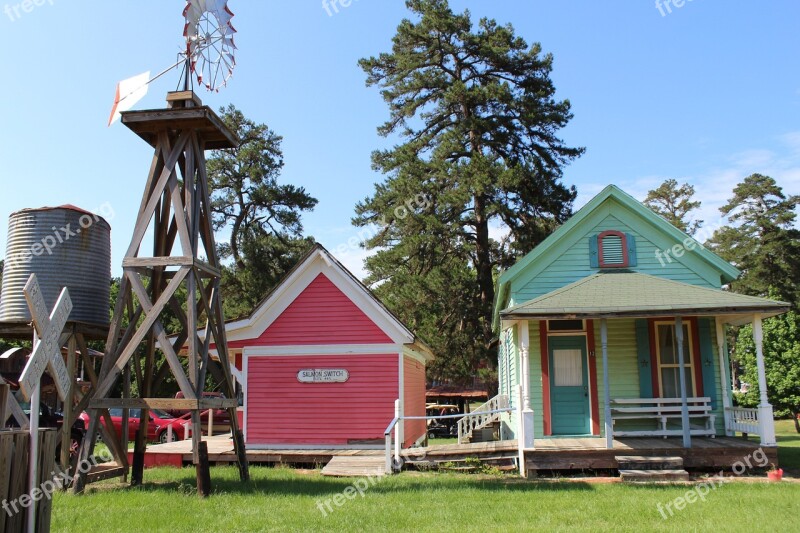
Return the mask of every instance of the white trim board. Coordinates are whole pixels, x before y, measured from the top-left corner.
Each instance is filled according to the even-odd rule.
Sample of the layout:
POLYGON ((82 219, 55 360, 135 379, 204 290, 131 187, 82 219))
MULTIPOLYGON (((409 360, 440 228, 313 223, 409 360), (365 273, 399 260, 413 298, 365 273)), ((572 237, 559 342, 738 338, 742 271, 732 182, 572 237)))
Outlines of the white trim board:
POLYGON ((242 357, 242 374, 243 380, 242 384, 243 396, 243 403, 242 407, 244 411, 242 423, 243 427, 243 436, 246 444, 247 440, 248 416, 249 409, 248 406, 249 380, 249 358, 246 353, 243 352, 242 357))
POLYGON ((243 355, 259 357, 270 356, 324 356, 329 355, 333 356, 338 355, 393 355, 403 350, 403 346, 395 344, 364 344, 362 345, 303 345, 281 346, 257 346, 245 347, 243 350, 243 355))
POLYGON ((418 362, 422 363, 426 367, 428 362, 424 355, 413 349, 408 346, 404 346, 402 350, 403 354, 418 362))

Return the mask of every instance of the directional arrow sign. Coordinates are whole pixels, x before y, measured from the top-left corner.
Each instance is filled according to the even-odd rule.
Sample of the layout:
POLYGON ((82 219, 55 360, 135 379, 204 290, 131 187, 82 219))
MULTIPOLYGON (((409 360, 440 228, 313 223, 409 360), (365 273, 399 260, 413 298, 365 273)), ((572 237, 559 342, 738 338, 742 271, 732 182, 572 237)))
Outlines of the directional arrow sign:
POLYGON ((20 389, 26 399, 30 399, 45 370, 48 369, 53 378, 60 398, 64 400, 69 392, 72 380, 62 358, 59 340, 73 306, 66 286, 62 291, 51 314, 48 316, 47 309, 35 273, 31 275, 24 288, 25 295, 31 314, 36 332, 40 339, 29 359, 27 364, 20 377, 20 389))

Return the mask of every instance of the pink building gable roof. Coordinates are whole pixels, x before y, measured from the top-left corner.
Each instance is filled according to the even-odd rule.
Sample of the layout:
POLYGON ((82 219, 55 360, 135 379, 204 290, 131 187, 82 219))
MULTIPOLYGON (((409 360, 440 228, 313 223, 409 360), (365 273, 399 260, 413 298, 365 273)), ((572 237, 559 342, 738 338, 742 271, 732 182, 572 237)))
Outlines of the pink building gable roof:
POLYGON ((260 336, 247 344, 254 346, 344 344, 391 344, 392 340, 323 273, 320 273, 260 336))

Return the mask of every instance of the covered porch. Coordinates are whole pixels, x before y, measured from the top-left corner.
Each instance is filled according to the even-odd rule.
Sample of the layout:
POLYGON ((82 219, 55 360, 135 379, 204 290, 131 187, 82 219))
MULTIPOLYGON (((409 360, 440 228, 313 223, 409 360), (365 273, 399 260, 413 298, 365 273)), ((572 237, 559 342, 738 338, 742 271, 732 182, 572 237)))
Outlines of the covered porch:
POLYGON ((764 362, 762 320, 789 310, 789 304, 707 288, 639 273, 625 272, 602 272, 501 312, 502 334, 515 349, 519 366, 518 388, 511 392, 517 419, 509 419, 509 427, 525 454, 550 447, 571 438, 591 443, 592 449, 616 450, 620 443, 639 439, 679 444, 683 450, 706 447, 709 440, 723 444, 736 434, 758 435, 761 447, 776 447, 772 406, 768 402, 764 362), (726 336, 726 327, 753 323, 759 381, 760 403, 754 410, 733 406, 726 336))

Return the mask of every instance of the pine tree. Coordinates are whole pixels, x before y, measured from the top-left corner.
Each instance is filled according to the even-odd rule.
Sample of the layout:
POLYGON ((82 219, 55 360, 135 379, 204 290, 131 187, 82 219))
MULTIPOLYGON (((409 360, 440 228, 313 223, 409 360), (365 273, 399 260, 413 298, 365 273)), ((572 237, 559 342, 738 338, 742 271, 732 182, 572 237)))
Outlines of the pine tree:
POLYGON ((381 283, 382 294, 409 291, 406 299, 392 308, 403 318, 431 330, 431 341, 446 360, 469 360, 467 365, 439 363, 445 367, 473 369, 487 354, 492 340, 491 319, 496 272, 529 251, 570 215, 576 189, 561 184, 562 167, 581 155, 584 149, 567 147, 557 134, 572 118, 569 100, 556 100, 551 75, 553 56, 542 54, 540 44, 529 45, 511 28, 483 18, 474 29, 469 11, 456 15, 445 0, 410 0, 405 3, 418 21, 402 20, 394 37, 392 51, 360 61, 369 86, 379 86, 390 111, 390 119, 378 129, 381 136, 399 135, 403 144, 373 154, 373 167, 387 176, 371 196, 357 205, 355 225, 381 224, 382 228, 365 246, 380 251, 366 262, 372 283, 381 283), (490 229, 509 233, 500 243, 490 237, 490 229))
POLYGON ((677 228, 693 236, 702 224, 703 220, 691 220, 689 216, 691 212, 696 210, 701 206, 701 202, 693 200, 695 189, 692 185, 685 183, 679 186, 677 181, 673 179, 667 179, 657 188, 649 191, 645 200, 644 204, 661 216, 677 228))
POLYGON ((236 317, 248 314, 267 292, 274 287, 313 242, 303 237, 302 213, 313 209, 317 202, 303 187, 279 183, 280 173, 283 167, 282 138, 264 124, 257 124, 244 116, 242 112, 231 105, 220 110, 221 117, 230 130, 237 133, 241 143, 237 148, 214 151, 207 164, 211 192, 213 224, 216 231, 229 230, 229 240, 218 244, 219 254, 222 259, 233 259, 223 270, 222 286, 226 316, 236 317))
POLYGON ((794 226, 799 196, 786 196, 773 178, 759 174, 750 175, 734 189, 734 195, 720 210, 731 224, 716 231, 708 244, 717 253, 743 271, 742 276, 731 285, 735 291, 760 296, 767 296, 773 288, 776 296, 797 306, 800 277, 800 232, 794 226))

